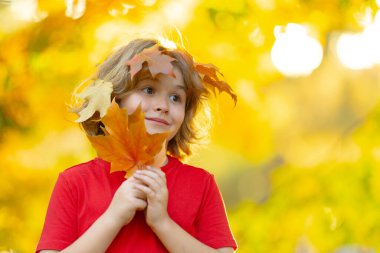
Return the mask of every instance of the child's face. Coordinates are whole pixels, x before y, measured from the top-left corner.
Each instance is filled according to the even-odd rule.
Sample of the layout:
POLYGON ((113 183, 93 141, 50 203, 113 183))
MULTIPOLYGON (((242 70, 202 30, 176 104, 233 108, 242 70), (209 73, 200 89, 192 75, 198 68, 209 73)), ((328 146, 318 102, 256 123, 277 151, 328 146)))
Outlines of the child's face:
POLYGON ((176 135, 184 119, 185 113, 186 95, 185 86, 182 74, 178 68, 174 67, 175 78, 171 76, 162 74, 158 74, 155 79, 145 79, 138 82, 137 86, 121 99, 120 104, 121 107, 126 108, 129 114, 133 113, 140 103, 142 107, 142 110, 145 114, 145 124, 149 134, 164 132, 169 132, 168 141, 176 135))

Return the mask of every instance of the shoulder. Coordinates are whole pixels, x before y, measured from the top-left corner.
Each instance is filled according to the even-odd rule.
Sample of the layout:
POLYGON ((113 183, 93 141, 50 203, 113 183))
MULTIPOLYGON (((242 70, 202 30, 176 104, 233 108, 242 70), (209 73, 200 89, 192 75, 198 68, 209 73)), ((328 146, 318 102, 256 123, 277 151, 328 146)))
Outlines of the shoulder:
POLYGON ((202 168, 198 167, 188 164, 182 162, 176 158, 171 157, 169 158, 170 160, 171 166, 174 167, 176 172, 187 176, 199 177, 204 178, 208 178, 213 177, 213 174, 206 170, 202 168))
POLYGON ((60 173, 58 178, 56 182, 56 187, 65 189, 74 193, 69 193, 78 196, 86 195, 87 196, 99 196, 99 192, 103 191, 107 192, 106 188, 112 190, 116 187, 121 184, 124 178, 124 172, 116 172, 110 173, 110 164, 107 162, 96 157, 95 159, 82 163, 76 165, 66 169, 60 173))
POLYGON ((60 173, 60 176, 64 178, 69 179, 80 177, 84 177, 84 178, 96 175, 104 174, 106 172, 110 173, 109 172, 109 167, 110 167, 109 163, 105 161, 98 158, 93 159, 73 166, 66 169, 60 173))
POLYGON ((170 164, 169 168, 164 168, 168 179, 173 180, 179 184, 188 187, 192 189, 197 188, 200 190, 207 186, 209 184, 214 182, 214 175, 208 171, 202 168, 188 164, 183 163, 177 159, 171 157, 169 163, 170 164))

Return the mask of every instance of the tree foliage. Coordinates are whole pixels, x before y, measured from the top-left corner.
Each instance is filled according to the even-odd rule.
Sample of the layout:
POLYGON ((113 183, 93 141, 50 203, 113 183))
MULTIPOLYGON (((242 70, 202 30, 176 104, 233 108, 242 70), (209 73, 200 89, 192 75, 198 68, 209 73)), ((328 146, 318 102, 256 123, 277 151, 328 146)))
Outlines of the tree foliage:
POLYGON ((380 224, 377 218, 380 201, 380 175, 377 169, 380 162, 380 147, 379 68, 353 72, 343 68, 336 59, 333 44, 337 31, 358 31, 362 29, 361 21, 368 10, 374 14, 378 9, 374 0, 326 0, 216 1, 103 1, 87 0, 84 12, 68 17, 64 1, 40 1, 35 14, 47 13, 46 17, 27 22, 20 20, 23 12, 15 12, 7 2, 0 3, 0 195, 0 251, 31 252, 38 240, 50 194, 58 173, 68 167, 91 158, 95 155, 84 134, 73 122, 75 118, 67 113, 66 105, 75 86, 89 76, 112 48, 132 38, 152 34, 165 35, 174 41, 181 41, 199 62, 211 62, 220 68, 238 96, 237 107, 223 95, 218 98, 219 106, 212 106, 216 116, 210 149, 201 150, 189 161, 215 173, 225 198, 232 228, 242 252, 371 252, 363 250, 379 250, 380 224), (325 57, 321 66, 308 77, 288 78, 281 76, 271 64, 269 54, 275 39, 274 28, 291 22, 307 25, 324 46, 325 57), (174 23, 182 33, 182 37, 175 33, 174 23))

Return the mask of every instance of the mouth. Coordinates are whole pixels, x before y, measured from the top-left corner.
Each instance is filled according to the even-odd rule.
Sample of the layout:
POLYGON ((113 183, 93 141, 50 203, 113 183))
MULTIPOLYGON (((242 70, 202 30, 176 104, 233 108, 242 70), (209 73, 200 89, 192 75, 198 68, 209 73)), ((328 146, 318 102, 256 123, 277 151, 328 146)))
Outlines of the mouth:
POLYGON ((169 124, 166 120, 159 118, 154 118, 146 117, 145 119, 152 122, 164 125, 169 125, 169 124))

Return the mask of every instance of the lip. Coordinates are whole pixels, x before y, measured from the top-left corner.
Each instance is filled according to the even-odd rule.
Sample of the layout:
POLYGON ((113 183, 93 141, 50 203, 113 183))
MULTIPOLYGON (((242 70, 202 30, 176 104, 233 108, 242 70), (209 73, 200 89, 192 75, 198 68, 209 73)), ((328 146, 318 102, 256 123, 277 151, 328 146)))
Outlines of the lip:
POLYGON ((159 118, 155 118, 147 117, 144 119, 151 121, 159 123, 165 125, 169 125, 169 124, 166 120, 159 118))

